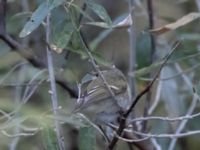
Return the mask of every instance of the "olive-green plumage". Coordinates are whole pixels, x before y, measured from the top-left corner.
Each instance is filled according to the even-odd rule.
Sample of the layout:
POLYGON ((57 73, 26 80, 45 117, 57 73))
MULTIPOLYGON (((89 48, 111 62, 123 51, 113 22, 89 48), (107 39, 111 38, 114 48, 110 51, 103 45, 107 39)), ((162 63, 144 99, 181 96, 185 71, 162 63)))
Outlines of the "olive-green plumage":
POLYGON ((115 96, 115 98, 112 97, 110 91, 106 88, 105 84, 100 76, 98 76, 93 80, 89 82, 85 90, 82 92, 81 97, 78 102, 76 108, 76 110, 85 114, 90 118, 98 122, 115 122, 119 116, 119 112, 127 110, 130 104, 129 89, 126 79, 122 72, 116 68, 112 68, 114 69, 106 70, 102 71, 102 74, 115 96))

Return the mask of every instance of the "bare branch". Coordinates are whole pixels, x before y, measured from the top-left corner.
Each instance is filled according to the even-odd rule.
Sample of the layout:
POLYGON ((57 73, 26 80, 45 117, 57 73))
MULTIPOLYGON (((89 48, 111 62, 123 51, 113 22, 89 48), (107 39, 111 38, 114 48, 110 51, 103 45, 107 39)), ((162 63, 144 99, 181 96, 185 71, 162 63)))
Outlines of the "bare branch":
MULTIPOLYGON (((128 117, 132 111, 135 106, 144 94, 146 94, 151 88, 154 82, 155 82, 161 71, 164 66, 173 53, 180 43, 178 42, 176 42, 172 48, 171 52, 169 52, 169 53, 164 60, 164 62, 163 63, 154 77, 154 78, 146 87, 143 91, 138 94, 130 107, 127 112, 124 113, 122 117, 120 122, 119 127, 116 133, 117 133, 120 137, 126 125, 126 121, 128 117)), ((113 137, 113 138, 108 147, 109 150, 112 150, 116 144, 118 140, 118 138, 117 137, 113 137)))
MULTIPOLYGON (((129 72, 134 72, 136 69, 136 31, 135 33, 136 28, 135 21, 133 21, 132 25, 128 28, 129 36, 129 43, 130 47, 129 54, 130 55, 129 60, 129 72)), ((131 100, 135 97, 136 93, 136 89, 135 80, 133 76, 129 76, 129 84, 131 92, 131 98, 130 96, 131 100)), ((135 4, 134 0, 129 0, 128 2, 129 8, 129 12, 131 16, 131 19, 135 20, 135 15, 133 9, 135 4)))
MULTIPOLYGON (((153 29, 154 27, 154 7, 153 9, 154 1, 152 0, 147 0, 147 4, 148 18, 148 25, 149 23, 148 27, 149 29, 153 29)), ((149 63, 151 64, 155 61, 156 55, 156 39, 154 35, 150 34, 150 52, 151 50, 150 55, 150 59, 149 63)), ((152 97, 152 92, 149 90, 146 95, 145 102, 144 112, 143 116, 148 116, 148 110, 150 106, 150 104, 152 97)), ((144 132, 147 128, 147 122, 143 122, 142 125, 142 129, 144 132)), ((152 77, 152 73, 149 73, 148 76, 151 77, 152 77)), ((149 84, 148 81, 147 84, 149 84)))
MULTIPOLYGON (((6 24, 5 20, 6 16, 6 8, 7 0, 0 0, 0 39, 4 41, 11 49, 12 50, 16 52, 31 63, 34 67, 41 68, 46 68, 46 66, 45 62, 41 59, 37 57, 34 54, 31 50, 30 48, 27 48, 23 46, 23 45, 12 38, 6 31, 5 24, 6 24)), ((77 97, 77 92, 69 86, 69 83, 63 78, 57 75, 56 76, 56 83, 58 84, 67 91, 69 92, 70 96, 78 98, 77 97)))
POLYGON ((90 51, 89 46, 88 46, 86 41, 85 40, 85 39, 81 31, 80 30, 79 36, 80 34, 80 38, 84 47, 85 47, 85 50, 87 53, 91 63, 94 68, 95 69, 102 80, 105 86, 114 100, 113 102, 117 103, 117 100, 116 100, 114 92, 111 90, 111 88, 107 82, 99 67, 95 61, 95 60, 92 55, 90 51))
MULTIPOLYGON (((50 94, 51 96, 52 105, 52 109, 54 116, 54 120, 55 130, 57 138, 57 140, 59 147, 60 150, 65 150, 64 139, 62 138, 64 138, 62 134, 61 127, 59 123, 55 118, 58 116, 58 111, 57 113, 58 106, 57 91, 55 83, 55 79, 54 70, 53 66, 52 53, 48 47, 48 45, 46 49, 47 53, 47 58, 48 68, 50 83, 52 93, 50 94)), ((46 42, 49 43, 50 39, 51 28, 50 27, 50 18, 51 14, 50 13, 47 15, 46 22, 46 42)))
MULTIPOLYGON (((151 115, 154 111, 158 105, 159 103, 161 93, 162 85, 163 82, 159 80, 158 83, 157 88, 156 86, 157 90, 156 88, 156 94, 153 102, 151 106, 150 107, 149 109, 148 107, 148 115, 151 115)), ((161 70, 160 76, 162 76, 162 72, 161 70)))
MULTIPOLYGON (((124 129, 124 132, 130 133, 134 133, 134 134, 142 136, 142 138, 137 140, 140 141, 141 139, 141 141, 151 138, 173 138, 171 139, 176 138, 180 138, 189 136, 193 135, 200 134, 200 130, 189 131, 184 133, 175 133, 169 134, 165 133, 167 134, 163 134, 157 133, 159 134, 145 133, 141 132, 132 130, 133 129, 126 129, 128 128, 124 129)), ((132 139, 121 138, 121 136, 120 139, 131 142, 135 142, 135 139, 132 140, 132 139)), ((115 129, 119 128, 118 127, 112 124, 110 124, 108 125, 115 129)), ((119 135, 117 135, 118 136, 119 138, 119 135)), ((115 134, 117 134, 116 132, 115 134)))
POLYGON ((168 121, 173 122, 177 121, 181 121, 191 119, 193 119, 200 116, 200 113, 198 113, 191 115, 187 115, 179 117, 172 118, 166 117, 153 116, 145 117, 141 117, 130 120, 130 122, 145 121, 157 120, 168 121))
MULTIPOLYGON (((194 91, 193 95, 193 99, 187 111, 186 116, 188 116, 192 114, 196 107, 197 103, 199 99, 199 96, 196 92, 194 88, 193 93, 194 91)), ((175 134, 178 134, 182 132, 182 131, 185 127, 188 121, 189 120, 182 120, 177 128, 175 132, 175 134)), ((168 150, 173 150, 176 142, 178 140, 175 138, 173 139, 172 139, 168 148, 168 150)), ((185 76, 183 76, 183 78, 188 85, 190 89, 192 85, 188 78, 185 76)))
POLYGON ((119 139, 126 142, 133 143, 144 141, 148 139, 150 138, 148 137, 147 137, 139 139, 130 139, 124 138, 116 134, 116 132, 113 134, 119 139))
POLYGON ((10 134, 8 133, 4 130, 0 131, 3 132, 1 133, 8 137, 12 138, 17 137, 23 137, 21 136, 25 137, 30 136, 34 136, 37 132, 38 131, 31 133, 21 133, 23 132, 15 134, 10 134))
POLYGON ((180 133, 166 134, 158 134, 144 133, 136 131, 131 131, 134 133, 141 136, 151 138, 180 138, 189 136, 194 135, 200 134, 200 130, 196 130, 194 131, 189 131, 185 133, 180 133))

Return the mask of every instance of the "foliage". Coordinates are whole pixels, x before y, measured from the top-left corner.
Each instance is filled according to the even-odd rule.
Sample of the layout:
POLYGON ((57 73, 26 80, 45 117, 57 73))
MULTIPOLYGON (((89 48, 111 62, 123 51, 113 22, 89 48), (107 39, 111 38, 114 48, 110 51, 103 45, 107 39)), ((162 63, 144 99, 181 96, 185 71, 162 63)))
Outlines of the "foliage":
MULTIPOLYGON (((6 17, 0 13, 0 115, 1 121, 0 125, 1 135, 0 149, 20 150, 27 149, 42 149, 55 150, 59 149, 59 143, 57 137, 56 121, 61 127, 61 133, 66 149, 77 149, 84 150, 105 149, 107 143, 101 129, 86 117, 74 112, 74 108, 80 91, 77 87, 77 83, 84 84, 94 79, 92 75, 87 72, 97 73, 92 69, 90 54, 94 61, 100 69, 109 68, 114 64, 119 68, 129 77, 135 80, 136 90, 132 92, 137 95, 154 79, 154 75, 163 63, 164 58, 172 47, 172 43, 178 39, 181 44, 175 51, 162 70, 158 79, 145 98, 140 100, 134 108, 134 118, 128 118, 128 122, 143 116, 167 116, 160 119, 152 119, 134 124, 141 127, 141 133, 148 134, 156 138, 149 138, 152 146, 163 149, 194 149, 200 146, 198 140, 199 132, 190 135, 191 131, 199 131, 198 125, 199 99, 199 39, 199 12, 194 7, 197 2, 191 1, 182 2, 178 1, 171 2, 165 1, 156 3, 153 16, 156 26, 153 30, 149 25, 149 13, 140 0, 134 3, 128 12, 128 5, 127 1, 113 0, 114 5, 107 1, 81 0, 73 1, 59 0, 29 1, 25 0, 15 1, 7 1, 6 17), (52 81, 49 77, 46 48, 50 49, 53 61, 57 92, 52 93, 52 81), (52 108, 51 98, 54 93, 58 98, 58 108, 52 108), (130 53, 131 45, 136 48, 134 52, 136 59, 131 60, 130 53), (176 137, 170 137, 168 133, 178 136, 180 134, 186 134, 183 140, 176 137), (133 60, 136 70, 127 70, 133 60), (184 14, 189 3, 193 10, 184 14), (152 40, 155 40, 156 51, 154 54, 152 40), (168 13, 175 15, 169 19, 168 13), (157 27, 159 20, 163 25, 157 27), (50 15, 50 24, 46 21, 50 15), (1 24, 5 20, 6 28, 1 24), (176 9, 171 8, 172 5, 176 5, 176 9), (162 9, 164 5, 168 10, 162 9), (180 144, 184 142, 185 148, 180 144), (158 137, 164 134, 164 138, 158 137), (47 34, 49 28, 51 33, 47 34)), ((114 136, 112 128, 103 128, 109 138, 114 136)), ((126 142, 118 142, 117 149, 128 149, 126 142)), ((148 143, 137 144, 131 146, 145 149, 148 143)), ((136 137, 144 137, 149 135, 141 135, 136 137)), ((0 1, 1 6, 4 2, 0 1)))

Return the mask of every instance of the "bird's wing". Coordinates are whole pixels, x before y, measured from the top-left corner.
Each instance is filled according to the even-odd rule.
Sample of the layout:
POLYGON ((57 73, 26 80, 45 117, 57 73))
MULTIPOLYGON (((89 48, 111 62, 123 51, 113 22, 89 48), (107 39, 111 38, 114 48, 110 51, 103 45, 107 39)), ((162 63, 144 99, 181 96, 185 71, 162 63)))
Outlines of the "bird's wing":
MULTIPOLYGON (((91 103, 101 101, 105 99, 111 98, 111 94, 107 88, 103 86, 96 86, 94 87, 85 93, 84 98, 85 98, 85 102, 87 103, 91 103)), ((120 89, 114 86, 110 86, 111 89, 115 95, 119 93, 120 93, 120 89)))

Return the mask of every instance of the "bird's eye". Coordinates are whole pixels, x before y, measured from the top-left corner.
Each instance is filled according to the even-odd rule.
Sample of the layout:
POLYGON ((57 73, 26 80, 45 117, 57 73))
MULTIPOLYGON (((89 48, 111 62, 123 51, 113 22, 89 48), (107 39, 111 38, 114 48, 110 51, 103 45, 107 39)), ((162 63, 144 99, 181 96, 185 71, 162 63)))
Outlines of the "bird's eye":
POLYGON ((94 76, 98 77, 100 75, 96 72, 95 71, 94 76))

